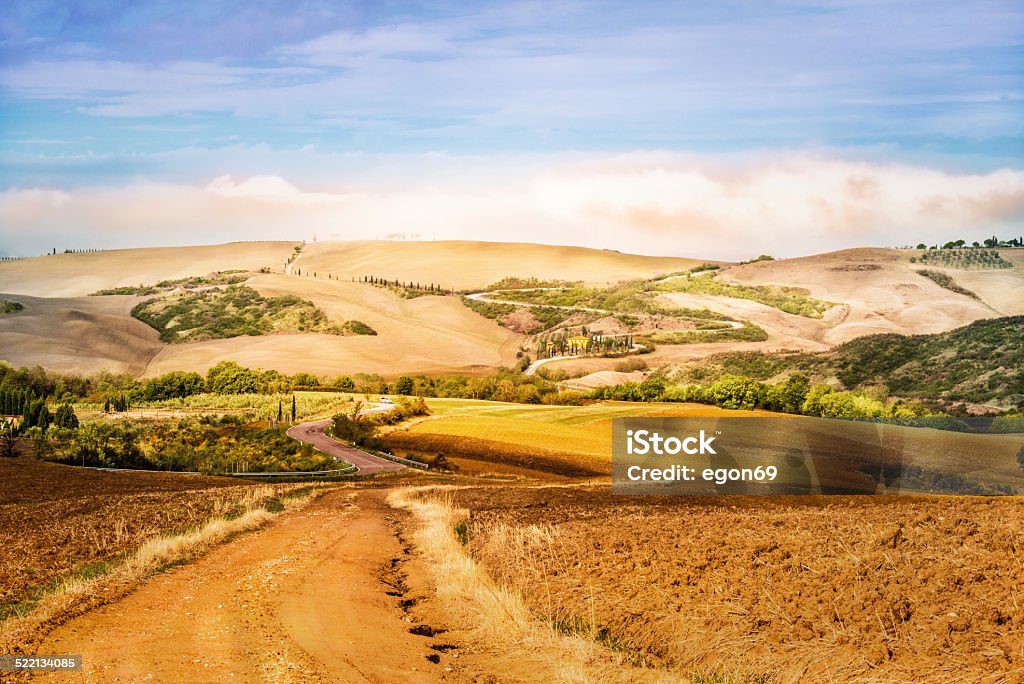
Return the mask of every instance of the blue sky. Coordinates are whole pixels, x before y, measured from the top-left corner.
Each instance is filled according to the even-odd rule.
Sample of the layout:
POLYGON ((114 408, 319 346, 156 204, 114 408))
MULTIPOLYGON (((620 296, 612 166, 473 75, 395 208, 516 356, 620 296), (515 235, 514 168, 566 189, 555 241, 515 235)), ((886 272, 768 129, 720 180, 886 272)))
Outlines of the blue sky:
MULTIPOLYGON (((550 2, 346 3, 324 2, 36 2, 8 0, 0 12, 0 188, 65 193, 157 183, 207 186, 214 178, 272 176, 304 189, 327 185, 373 192, 423 183, 424 175, 450 177, 495 173, 491 193, 516 174, 545 175, 551 163, 652 152, 678 155, 705 168, 795 154, 883 166, 906 165, 961 177, 1019 168, 1024 146, 1024 3, 1007 1, 949 2, 550 2)), ((1015 207, 999 218, 1014 225, 1020 216, 1015 207)))

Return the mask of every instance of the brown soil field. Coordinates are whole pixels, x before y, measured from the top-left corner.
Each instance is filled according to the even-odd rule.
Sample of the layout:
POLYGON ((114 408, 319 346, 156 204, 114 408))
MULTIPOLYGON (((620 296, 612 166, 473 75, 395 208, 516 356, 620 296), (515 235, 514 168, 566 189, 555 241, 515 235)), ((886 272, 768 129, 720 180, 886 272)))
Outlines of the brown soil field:
POLYGON ((612 496, 605 487, 466 488, 455 493, 455 505, 469 510, 469 551, 497 582, 523 596, 534 615, 561 630, 588 636, 640 663, 699 681, 772 682, 1016 682, 1024 680, 1024 590, 1020 582, 1024 552, 1024 502, 1021 498, 857 497, 689 497, 633 498, 612 496))
POLYGON ((110 472, 77 468, 25 458, 0 459, 0 520, 0 612, 72 573, 81 573, 121 555, 153 536, 179 531, 215 516, 231 513, 237 500, 251 490, 254 485, 226 478, 139 472, 110 472))
POLYGON ((334 273, 344 279, 373 275, 386 278, 436 284, 456 290, 483 288, 507 276, 582 281, 593 284, 605 284, 632 278, 647 278, 688 269, 706 261, 699 259, 634 255, 607 250, 533 244, 464 241, 405 242, 359 241, 355 242, 325 242, 308 245, 294 265, 306 272, 334 273))
POLYGON ((209 274, 214 271, 233 270, 256 270, 267 267, 280 272, 297 242, 239 242, 221 245, 111 250, 90 253, 60 254, 0 263, 0 291, 44 297, 80 297, 101 289, 155 283, 162 280, 209 274))

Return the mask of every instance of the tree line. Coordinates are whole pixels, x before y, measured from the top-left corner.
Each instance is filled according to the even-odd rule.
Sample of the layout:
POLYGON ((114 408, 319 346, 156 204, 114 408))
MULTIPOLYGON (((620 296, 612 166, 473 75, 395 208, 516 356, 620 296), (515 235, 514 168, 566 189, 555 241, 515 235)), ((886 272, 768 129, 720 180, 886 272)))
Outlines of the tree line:
POLYGON ((887 402, 866 392, 840 391, 825 383, 812 384, 808 376, 793 372, 783 381, 775 384, 765 383, 743 375, 726 374, 713 382, 702 384, 671 385, 662 377, 652 377, 643 381, 599 388, 591 391, 586 397, 593 399, 646 402, 688 402, 706 404, 733 410, 750 410, 761 409, 776 412, 839 419, 872 419, 928 425, 939 428, 968 431, 967 425, 945 414, 930 411, 922 402, 902 399, 887 402))

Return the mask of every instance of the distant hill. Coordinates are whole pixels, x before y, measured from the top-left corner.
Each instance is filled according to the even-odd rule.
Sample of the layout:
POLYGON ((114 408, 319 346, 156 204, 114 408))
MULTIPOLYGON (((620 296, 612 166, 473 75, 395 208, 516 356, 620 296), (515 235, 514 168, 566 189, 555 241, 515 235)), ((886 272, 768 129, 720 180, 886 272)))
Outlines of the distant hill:
MULTIPOLYGON (((477 290, 506 278, 580 282, 594 288, 682 273, 705 261, 566 246, 466 241, 358 241, 308 243, 266 242, 71 253, 0 262, 0 297, 24 308, 0 317, 0 359, 17 366, 39 365, 52 370, 91 373, 104 369, 148 376, 171 370, 204 370, 223 360, 290 373, 304 371, 328 377, 345 373, 485 375, 518 364, 535 345, 523 335, 467 308, 459 296, 414 296, 361 282, 365 275, 432 290, 477 290), (226 284, 245 285, 264 299, 290 297, 308 301, 327 318, 321 325, 299 320, 293 325, 256 323, 256 312, 226 301, 209 312, 191 305, 167 308, 159 332, 130 315, 146 296, 178 297, 226 284), (379 335, 324 334, 348 321, 360 321, 379 335)), ((799 352, 816 375, 866 385, 883 378, 894 393, 994 403, 1021 393, 1018 371, 971 365, 976 347, 941 335, 980 320, 1024 316, 1024 249, 999 249, 1001 258, 1014 266, 987 270, 928 264, 935 278, 923 277, 919 250, 852 249, 800 258, 756 261, 702 272, 697 282, 667 281, 657 288, 656 306, 710 310, 736 321, 748 321, 764 331, 766 339, 699 340, 668 337, 642 358, 650 368, 675 367, 697 372, 695 365, 711 359, 705 373, 714 373, 721 352, 757 352, 762 364, 777 365, 783 352, 789 368, 799 352), (940 335, 929 344, 901 336, 940 335), (748 296, 752 292, 787 295, 782 299, 748 296), (788 305, 800 302, 817 306, 808 312, 788 305)), ((593 356, 553 362, 544 369, 579 374, 614 370, 621 360, 593 356)))
POLYGON ((902 396, 942 398, 953 401, 959 400, 982 403, 994 401, 1024 406, 1024 315, 1000 318, 981 320, 945 333, 908 336, 889 334, 870 335, 846 342, 824 356, 826 367, 832 368, 839 380, 849 387, 884 383, 892 393, 902 396))
POLYGON ((700 367, 679 369, 678 376, 682 379, 708 381, 727 373, 742 374, 761 380, 779 377, 794 371, 806 372, 816 380, 838 379, 847 389, 884 385, 892 395, 913 398, 940 400, 947 404, 960 402, 983 403, 1024 408, 1024 315, 981 320, 947 332, 921 335, 877 334, 861 337, 842 344, 827 352, 815 354, 801 353, 730 352, 709 356, 700 367))

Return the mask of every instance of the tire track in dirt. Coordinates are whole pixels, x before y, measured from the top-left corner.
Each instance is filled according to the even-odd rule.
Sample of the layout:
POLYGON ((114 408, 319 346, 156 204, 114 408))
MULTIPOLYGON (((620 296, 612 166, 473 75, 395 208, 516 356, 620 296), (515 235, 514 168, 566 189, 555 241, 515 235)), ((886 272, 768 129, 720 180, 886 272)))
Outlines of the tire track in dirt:
POLYGON ((405 551, 388 524, 390 513, 379 491, 336 491, 298 511, 282 514, 271 526, 231 542, 194 563, 159 574, 124 599, 90 612, 53 631, 38 652, 83 654, 84 673, 51 675, 46 681, 112 682, 143 681, 327 682, 417 682, 462 681, 458 674, 433 664, 430 639, 410 633, 411 619, 385 583, 387 571, 405 551))

